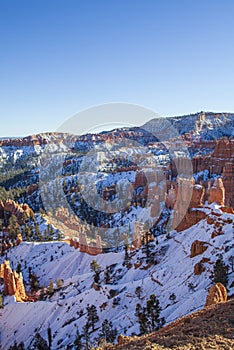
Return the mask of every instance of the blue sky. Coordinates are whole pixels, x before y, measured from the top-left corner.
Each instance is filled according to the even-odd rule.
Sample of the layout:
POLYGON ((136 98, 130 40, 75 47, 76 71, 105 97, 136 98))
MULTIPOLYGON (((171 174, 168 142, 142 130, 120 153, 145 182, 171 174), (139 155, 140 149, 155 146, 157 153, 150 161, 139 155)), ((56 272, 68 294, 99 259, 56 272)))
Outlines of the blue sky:
MULTIPOLYGON (((0 106, 1 128, 0 136, 15 136, 55 130, 70 116, 93 105, 111 102, 125 102, 138 104, 154 110, 162 115, 179 115, 203 110, 224 111, 234 111, 234 27, 233 22, 234 4, 232 0, 85 0, 0 0, 0 106)), ((102 124, 102 120, 94 120, 94 126, 98 123, 102 124)), ((125 122, 134 123, 132 117, 125 122)), ((81 124, 85 127, 85 121, 81 119, 81 124)))

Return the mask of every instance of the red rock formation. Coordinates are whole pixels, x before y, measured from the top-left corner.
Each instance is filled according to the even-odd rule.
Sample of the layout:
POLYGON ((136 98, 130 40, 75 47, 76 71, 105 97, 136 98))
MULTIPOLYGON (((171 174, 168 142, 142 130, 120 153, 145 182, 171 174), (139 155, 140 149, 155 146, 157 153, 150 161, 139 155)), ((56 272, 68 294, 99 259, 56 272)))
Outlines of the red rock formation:
POLYGON ((205 269, 204 263, 210 263, 210 259, 208 258, 204 258, 206 257, 202 258, 202 260, 196 264, 195 263, 194 269, 194 273, 195 275, 199 275, 203 273, 205 270, 205 269))
POLYGON ((199 262, 196 264, 195 263, 194 270, 194 274, 197 275, 201 275, 203 271, 204 272, 205 271, 205 267, 203 265, 201 261, 199 262))
POLYGON ((134 185, 135 188, 142 187, 146 186, 147 182, 147 179, 144 173, 142 172, 137 172, 134 185))
POLYGON ((88 245, 86 233, 80 232, 79 234, 79 238, 80 252, 85 252, 83 253, 87 252, 87 249, 88 245))
POLYGON ((234 162, 229 162, 225 164, 222 175, 223 183, 225 190, 225 205, 229 207, 233 207, 234 209, 234 162))
POLYGON ((176 230, 180 232, 196 224, 200 221, 206 218, 206 214, 203 212, 199 210, 192 210, 190 209, 185 215, 181 222, 179 224, 176 228, 176 230))
POLYGON ((193 188, 192 196, 191 201, 189 207, 191 208, 195 208, 202 207, 203 205, 203 199, 205 191, 204 187, 200 185, 194 185, 193 188))
POLYGON ((196 256, 201 254, 206 251, 208 247, 208 243, 202 241, 196 240, 192 243, 190 250, 190 257, 192 258, 196 256))
POLYGON ((80 252, 86 253, 90 255, 97 255, 102 253, 102 248, 101 239, 99 235, 97 235, 96 242, 92 242, 88 243, 87 236, 85 232, 80 232, 79 235, 79 239, 76 237, 70 239, 70 246, 74 247, 76 249, 80 248, 80 252))
POLYGON ((0 205, 0 217, 5 218, 3 219, 8 220, 13 214, 17 218, 19 225, 23 225, 24 223, 24 216, 26 215, 27 218, 31 218, 29 217, 33 216, 33 212, 29 207, 27 204, 19 204, 15 202, 12 200, 9 199, 3 202, 1 200, 0 205))
POLYGON ((189 207, 191 200, 193 189, 194 184, 194 180, 192 179, 182 178, 178 178, 177 180, 177 184, 176 193, 177 193, 175 206, 174 207, 173 224, 173 228, 179 229, 180 231, 180 225, 182 221, 185 217, 185 215, 189 207))
POLYGON ((4 294, 6 295, 10 295, 10 296, 14 295, 16 299, 16 301, 21 302, 29 300, 26 294, 24 285, 23 280, 22 273, 17 273, 16 271, 12 271, 9 261, 5 260, 3 264, 0 265, 0 278, 2 278, 4 282, 4 294))
POLYGON ((166 200, 165 203, 167 208, 172 209, 174 208, 176 201, 177 196, 176 189, 171 186, 171 187, 168 192, 166 196, 166 200))
POLYGON ((207 169, 209 170, 210 174, 217 174, 221 175, 223 171, 223 170, 227 163, 232 163, 233 165, 234 157, 234 139, 230 140, 227 139, 227 138, 223 138, 218 141, 213 141, 215 148, 213 152, 209 155, 206 156, 202 155, 197 156, 192 159, 193 167, 193 169, 195 173, 206 170, 207 169))
POLYGON ((132 239, 132 246, 137 249, 141 247, 142 243, 142 236, 144 232, 144 226, 143 224, 139 222, 135 222, 134 225, 134 231, 132 239))
POLYGON ((206 300, 205 307, 219 303, 226 302, 227 300, 227 293, 226 288, 220 283, 215 284, 217 285, 212 286, 209 290, 206 300))
POLYGON ((225 198, 225 189, 223 185, 223 182, 221 178, 217 178, 219 179, 216 179, 213 185, 209 190, 208 204, 209 203, 216 203, 219 205, 224 206, 225 198))
POLYGON ((150 213, 151 217, 157 218, 159 216, 160 212, 160 200, 158 195, 155 195, 155 196, 152 203, 150 207, 150 213))

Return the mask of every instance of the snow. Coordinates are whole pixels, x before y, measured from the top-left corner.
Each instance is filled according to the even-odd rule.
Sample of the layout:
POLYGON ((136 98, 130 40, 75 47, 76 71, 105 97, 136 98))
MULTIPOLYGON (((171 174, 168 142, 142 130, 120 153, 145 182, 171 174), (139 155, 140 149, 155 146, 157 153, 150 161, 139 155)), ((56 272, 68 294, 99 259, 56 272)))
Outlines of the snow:
MULTIPOLYGON (((96 305, 100 319, 97 325, 97 329, 106 318, 112 321, 120 334, 126 330, 126 334, 139 333, 139 327, 136 321, 135 312, 136 304, 140 302, 145 303, 146 299, 153 293, 158 297, 163 310, 162 315, 169 322, 203 307, 208 290, 211 284, 209 277, 212 265, 205 263, 206 271, 197 277, 193 272, 194 265, 204 257, 209 257, 211 264, 215 262, 219 253, 222 253, 227 264, 233 250, 226 247, 233 247, 234 242, 232 222, 226 222, 222 229, 224 234, 211 239, 214 225, 209 225, 205 219, 183 232, 171 231, 171 238, 167 239, 164 235, 158 237, 158 245, 154 246, 157 251, 157 265, 152 266, 148 269, 143 268, 145 263, 135 270, 134 264, 140 261, 143 255, 141 250, 135 252, 132 258, 133 267, 128 269, 122 266, 125 252, 102 254, 95 257, 82 253, 63 242, 35 243, 23 243, 9 252, 8 257, 11 261, 11 265, 15 267, 19 260, 23 261, 22 265, 24 280, 28 280, 27 269, 30 265, 39 278, 40 285, 48 286, 51 277, 54 283, 57 279, 64 279, 64 284, 61 290, 56 291, 52 297, 35 303, 16 303, 13 298, 5 297, 5 308, 1 311, 1 323, 2 345, 5 350, 17 338, 17 342, 24 341, 28 347, 36 328, 44 338, 47 338, 47 329, 50 324, 52 330, 53 340, 52 349, 63 349, 74 341, 77 326, 81 330, 86 321, 86 304, 92 304, 96 305), (115 264, 113 275, 119 275, 114 284, 105 285, 103 279, 105 273, 101 272, 101 291, 96 291, 92 288, 93 274, 90 270, 90 264, 94 258, 103 269, 110 265, 115 264), (196 240, 208 242, 208 249, 202 254, 190 259, 190 246, 196 240), (108 297, 111 289, 119 291, 120 304, 115 306, 112 299, 108 297), (137 297, 135 291, 137 286, 141 286, 143 290, 141 302, 137 297), (169 301, 169 297, 172 293, 176 293, 176 302, 169 301), (106 308, 101 311, 100 307, 103 303, 107 303, 106 308), (188 288, 191 282, 194 286, 194 292, 188 288), (83 309, 84 315, 80 317, 79 313, 83 309), (50 260, 53 254, 53 261, 50 260)), ((221 214, 221 220, 234 219, 234 215, 222 213, 218 206, 213 205, 202 209, 212 216, 214 212, 221 214)), ((96 330, 92 335, 92 340, 97 334, 96 330)), ((230 294, 234 292, 230 287, 230 294)))

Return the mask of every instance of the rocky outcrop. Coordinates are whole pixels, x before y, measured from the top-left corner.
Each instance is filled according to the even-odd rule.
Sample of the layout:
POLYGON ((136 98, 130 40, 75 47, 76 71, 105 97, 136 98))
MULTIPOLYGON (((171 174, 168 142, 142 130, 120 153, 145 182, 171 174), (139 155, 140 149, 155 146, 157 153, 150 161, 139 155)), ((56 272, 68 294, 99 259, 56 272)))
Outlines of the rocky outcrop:
POLYGON ((176 228, 177 231, 180 232, 191 227, 192 226, 196 224, 200 221, 206 218, 206 214, 202 211, 193 209, 189 209, 182 220, 176 228))
POLYGON ((144 229, 144 225, 141 223, 136 221, 134 224, 134 231, 132 239, 132 246, 137 249, 141 247, 142 243, 142 237, 145 231, 144 229))
POLYGON ((190 250, 190 258, 192 258, 196 256, 201 254, 206 251, 208 247, 208 243, 202 241, 196 240, 192 243, 190 250))
POLYGON ((196 208, 203 207, 203 199, 205 191, 204 187, 198 184, 197 184, 193 186, 192 196, 191 201, 189 207, 192 208, 196 208))
POLYGON ((206 300, 205 307, 207 307, 211 305, 214 305, 218 303, 226 302, 227 300, 227 292, 225 286, 224 286, 220 283, 215 284, 217 285, 212 286, 209 290, 206 300))
POLYGON ((12 200, 9 199, 5 201, 0 201, 0 217, 5 219, 7 221, 12 215, 16 216, 19 225, 23 225, 24 223, 25 218, 29 219, 31 217, 35 214, 33 212, 27 204, 19 204, 15 202, 12 200))
POLYGON ((26 294, 24 285, 23 280, 22 273, 17 273, 16 271, 12 271, 9 261, 5 260, 3 264, 0 265, 0 278, 2 278, 4 283, 4 294, 6 295, 15 296, 17 302, 23 302, 28 300, 28 298, 26 294))
POLYGON ((205 263, 210 263, 210 259, 209 258, 205 258, 205 256, 203 259, 196 264, 195 263, 194 270, 194 274, 196 275, 200 275, 206 270, 204 264, 205 263))
POLYGON ((142 172, 137 172, 136 174, 134 186, 135 188, 142 187, 146 186, 147 182, 147 179, 144 173, 142 172))
POLYGON ((194 270, 194 274, 196 275, 200 275, 205 271, 205 267, 204 267, 202 262, 201 261, 199 262, 196 264, 195 263, 194 270))
POLYGON ((168 191, 167 196, 166 194, 166 199, 165 203, 167 208, 172 209, 174 208, 176 201, 177 195, 176 190, 172 185, 171 187, 168 191))
POLYGON ((101 239, 99 235, 97 235, 96 240, 96 242, 88 242, 86 233, 84 232, 80 232, 79 235, 79 239, 76 237, 70 239, 70 246, 74 247, 76 249, 80 248, 80 252, 89 254, 90 255, 94 255, 94 256, 102 253, 102 248, 101 239))
POLYGON ((126 344, 131 340, 133 339, 127 336, 119 335, 117 340, 117 344, 119 345, 123 345, 126 344))
POLYGON ((221 178, 217 178, 219 179, 216 179, 213 185, 209 190, 209 195, 208 202, 209 204, 213 203, 217 203, 219 205, 224 206, 225 200, 225 190, 222 179, 221 178))
POLYGON ((232 162, 227 162, 224 167, 222 175, 223 183, 225 190, 225 204, 226 206, 234 208, 234 161, 232 162))
POLYGON ((210 175, 215 174, 217 175, 221 175, 223 170, 227 163, 233 163, 234 159, 234 139, 223 138, 218 141, 213 141, 215 148, 213 152, 209 155, 205 156, 203 154, 195 157, 192 160, 194 172, 197 173, 205 170, 209 170, 210 175))
POLYGON ((176 198, 176 202, 174 207, 173 224, 173 228, 179 229, 180 230, 179 226, 185 215, 186 214, 190 204, 194 183, 193 179, 182 178, 178 178, 177 180, 177 184, 176 193, 177 193, 176 198))

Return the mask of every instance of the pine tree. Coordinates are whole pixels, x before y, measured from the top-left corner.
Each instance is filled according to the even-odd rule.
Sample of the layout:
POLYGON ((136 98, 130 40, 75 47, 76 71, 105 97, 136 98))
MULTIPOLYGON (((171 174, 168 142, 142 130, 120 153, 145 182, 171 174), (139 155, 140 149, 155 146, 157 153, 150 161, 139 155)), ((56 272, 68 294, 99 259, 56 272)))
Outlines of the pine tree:
POLYGON ((39 281, 37 276, 35 273, 31 274, 30 281, 31 292, 32 291, 37 291, 39 287, 39 281))
POLYGON ((131 257, 129 253, 129 247, 130 247, 129 245, 128 238, 126 238, 124 244, 124 249, 125 253, 123 265, 124 267, 125 265, 129 268, 131 268, 131 262, 130 264, 131 258, 131 257))
POLYGON ((234 272, 234 255, 233 255, 228 258, 230 259, 228 259, 231 264, 231 272, 234 272))
POLYGON ((228 265, 225 264, 223 260, 223 256, 220 254, 214 266, 213 272, 211 273, 210 277, 212 281, 214 284, 218 283, 222 283, 226 288, 228 284, 228 265))
POLYGON ((169 300, 171 300, 174 304, 176 300, 176 297, 175 293, 173 293, 169 296, 169 300))
POLYGON ((92 327, 92 331, 94 331, 95 324, 99 321, 99 317, 97 313, 97 309, 95 305, 94 305, 89 306, 88 304, 87 309, 87 325, 88 323, 89 327, 92 327))
POLYGON ((135 293, 136 295, 140 300, 142 292, 142 288, 143 287, 139 286, 137 288, 136 286, 135 293))
POLYGON ((0 294, 0 309, 4 308, 4 305, 3 296, 4 295, 0 294))
POLYGON ((111 270, 110 266, 106 266, 106 268, 104 274, 104 280, 105 284, 109 284, 111 280, 111 270))
POLYGON ((47 330, 48 339, 49 349, 51 349, 52 341, 52 332, 50 326, 49 326, 47 330))
POLYGON ((9 226, 10 232, 9 230, 10 237, 12 240, 16 240, 18 234, 20 234, 20 227, 18 223, 17 218, 15 215, 12 215, 9 220, 9 226))
POLYGON ((94 282, 97 284, 99 284, 100 280, 101 267, 100 266, 97 262, 96 260, 93 260, 90 265, 91 272, 92 270, 94 273, 94 282))
POLYGON ((101 331, 100 329, 98 336, 99 334, 99 342, 103 342, 103 339, 105 343, 112 343, 115 341, 117 334, 117 329, 113 327, 113 326, 112 322, 105 319, 103 323, 102 322, 101 331))
POLYGON ((52 279, 50 279, 50 282, 48 288, 48 292, 51 296, 54 292, 54 288, 52 279))
POLYGON ((154 294, 152 294, 146 304, 147 315, 148 317, 148 321, 150 332, 156 331, 157 330, 162 327, 165 323, 165 319, 164 318, 160 318, 160 314, 162 310, 160 306, 159 301, 154 294))
POLYGON ((139 325, 140 327, 140 334, 146 334, 151 332, 156 331, 160 328, 165 324, 165 320, 164 318, 160 318, 161 310, 162 310, 160 306, 159 301, 153 293, 151 296, 150 294, 150 299, 146 301, 146 307, 143 307, 139 304, 136 305, 136 310, 135 315, 137 316, 139 325))
POLYGON ((90 348, 90 339, 89 328, 89 324, 87 323, 83 326, 82 330, 83 330, 82 336, 84 339, 84 348, 85 350, 89 350, 90 348))
POLYGON ((146 255, 146 262, 148 263, 152 262, 153 257, 152 256, 152 247, 153 249, 152 242, 152 235, 149 229, 149 224, 147 221, 144 225, 144 233, 142 237, 142 246, 143 244, 142 250, 146 255))
POLYGON ((18 261, 17 268, 16 267, 16 272, 19 274, 21 271, 21 263, 22 262, 18 261))
POLYGON ((139 303, 136 306, 136 310, 135 314, 138 320, 139 325, 140 329, 140 334, 147 334, 148 332, 148 325, 147 327, 148 319, 146 313, 146 308, 141 306, 139 303))
POLYGON ((82 334, 81 336, 78 329, 77 329, 75 341, 74 342, 75 350, 82 350, 82 344, 81 340, 82 338, 82 334))

